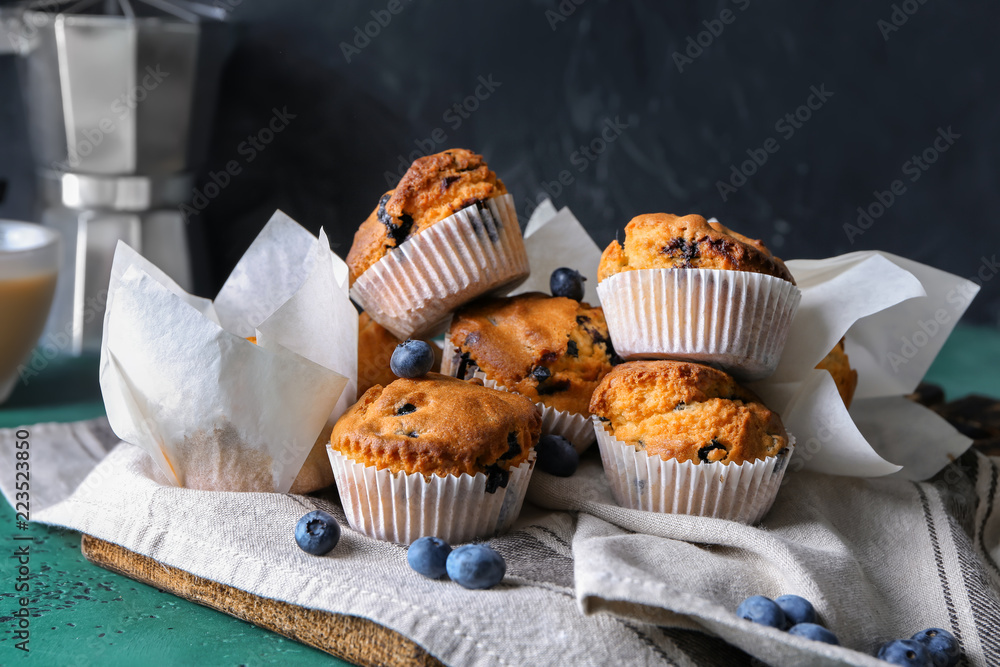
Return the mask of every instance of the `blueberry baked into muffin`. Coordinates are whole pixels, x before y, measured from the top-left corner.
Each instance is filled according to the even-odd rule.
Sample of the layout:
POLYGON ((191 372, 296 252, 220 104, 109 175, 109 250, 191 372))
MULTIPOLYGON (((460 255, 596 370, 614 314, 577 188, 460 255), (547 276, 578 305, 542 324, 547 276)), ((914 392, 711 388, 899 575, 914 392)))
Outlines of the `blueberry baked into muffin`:
POLYGON ((467 207, 507 193, 506 187, 486 163, 482 156, 465 149, 453 149, 417 159, 405 174, 395 189, 384 194, 375 209, 357 231, 347 258, 351 285, 363 273, 394 248, 398 247, 408 238, 419 234, 436 223, 467 207))
POLYGON ((590 406, 591 412, 604 422, 615 438, 653 456, 698 464, 718 462, 739 464, 777 455, 787 448, 788 436, 778 415, 763 405, 755 394, 739 385, 730 375, 710 367, 691 363, 667 361, 638 361, 619 365, 607 375, 594 392, 590 406))
POLYGON ((615 239, 602 253, 598 274, 599 282, 619 272, 643 269, 674 268, 682 269, 699 268, 754 272, 773 276, 794 283, 794 279, 782 261, 771 253, 760 240, 751 239, 731 230, 718 222, 708 222, 700 215, 679 216, 662 213, 638 215, 626 225, 624 246, 615 239))
POLYGON ((417 378, 396 380, 387 386, 372 386, 337 422, 330 437, 329 453, 340 496, 349 521, 353 528, 380 539, 406 544, 429 534, 453 543, 488 537, 507 529, 519 513, 534 464, 534 448, 539 439, 541 418, 535 405, 525 397, 434 373, 417 378))
POLYGON ((504 185, 479 154, 463 149, 453 149, 415 160, 396 188, 384 194, 373 212, 358 229, 347 258, 352 297, 377 322, 401 339, 443 332, 450 311, 486 293, 505 294, 527 278, 529 271, 527 255, 512 200, 504 185))
POLYGON ((514 297, 485 299, 469 304, 456 312, 447 336, 458 356, 450 362, 456 376, 465 377, 470 369, 478 368, 491 380, 504 388, 556 409, 578 414, 587 414, 591 395, 600 380, 611 370, 615 357, 602 309, 564 297, 553 297, 540 293, 526 293, 514 297))

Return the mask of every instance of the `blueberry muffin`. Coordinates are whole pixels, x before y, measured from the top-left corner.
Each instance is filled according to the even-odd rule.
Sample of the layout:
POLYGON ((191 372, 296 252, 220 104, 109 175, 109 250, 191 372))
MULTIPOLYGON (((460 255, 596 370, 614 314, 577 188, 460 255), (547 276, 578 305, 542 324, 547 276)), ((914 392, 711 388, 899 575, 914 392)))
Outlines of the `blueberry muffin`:
POLYGON ((715 269, 752 272, 770 275, 794 283, 794 279, 782 261, 771 253, 761 241, 748 238, 731 230, 717 222, 708 222, 700 215, 677 216, 663 213, 637 215, 626 225, 624 246, 615 239, 602 253, 598 274, 599 281, 621 272, 642 269, 675 268, 679 269, 694 268, 715 269))
POLYGON ((615 438, 651 455, 681 462, 739 464, 778 455, 788 446, 789 438, 778 415, 764 406, 756 395, 737 384, 731 376, 719 370, 699 364, 669 361, 639 361, 617 365, 601 382, 594 392, 589 409, 608 427, 615 438))
POLYGON ((514 297, 485 299, 466 306, 455 314, 448 336, 460 357, 456 374, 463 377, 468 366, 478 367, 487 377, 503 387, 558 410, 587 415, 591 395, 598 383, 611 369, 615 356, 602 309, 564 297, 553 297, 540 293, 526 293, 514 297))
POLYGON ((436 373, 431 373, 421 378, 396 380, 387 386, 374 385, 336 422, 330 439, 331 447, 354 462, 395 473, 420 473, 426 477, 484 473, 487 477, 487 492, 506 487, 510 471, 527 460, 540 435, 541 418, 535 405, 523 396, 495 390, 436 373))
POLYGON ((829 371, 835 381, 837 388, 846 407, 850 407, 858 380, 858 373, 850 366, 848 357, 845 350, 843 337, 834 348, 819 363, 815 368, 829 371))
POLYGON ((393 249, 399 246, 408 238, 419 234, 436 223, 469 206, 507 193, 505 186, 489 168, 482 156, 465 149, 453 149, 417 159, 405 174, 395 189, 384 194, 375 209, 357 231, 347 258, 351 285, 363 273, 393 249))

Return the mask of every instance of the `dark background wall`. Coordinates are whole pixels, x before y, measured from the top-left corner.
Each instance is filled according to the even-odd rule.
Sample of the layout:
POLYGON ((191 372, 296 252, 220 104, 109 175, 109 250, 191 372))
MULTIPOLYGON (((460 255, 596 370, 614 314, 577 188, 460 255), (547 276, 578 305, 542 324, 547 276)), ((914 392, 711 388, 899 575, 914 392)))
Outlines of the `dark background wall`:
MULTIPOLYGON (((494 3, 401 1, 398 15, 385 13, 389 1, 242 0, 232 13, 240 24, 238 44, 225 71, 206 172, 240 159, 244 170, 193 219, 192 232, 203 235, 211 265, 201 291, 212 293, 273 210, 279 207, 313 230, 325 225, 340 255, 346 255, 354 231, 411 157, 459 145, 482 152, 513 193, 525 221, 533 198, 548 190, 557 206, 569 205, 603 248, 635 214, 658 211, 712 215, 747 235, 759 237, 783 258, 813 258, 863 249, 889 250, 964 276, 986 278, 969 320, 1000 325, 1000 224, 1000 112, 998 6, 992 3, 921 0, 842 3, 746 0, 685 3, 595 0, 512 0, 494 3), (238 150, 242 141, 266 126, 276 108, 295 116, 251 163, 238 150), (879 213, 878 196, 898 180, 893 202, 862 228, 857 207, 879 213), (369 25, 373 38, 354 40, 373 19, 372 10, 388 25, 369 25), (763 165, 744 164, 745 183, 732 173, 755 155, 763 165), (923 153, 932 164, 911 161, 923 153)), ((9 181, 0 217, 30 217, 32 196, 29 155, 11 58, 0 58, 0 179, 9 181)))

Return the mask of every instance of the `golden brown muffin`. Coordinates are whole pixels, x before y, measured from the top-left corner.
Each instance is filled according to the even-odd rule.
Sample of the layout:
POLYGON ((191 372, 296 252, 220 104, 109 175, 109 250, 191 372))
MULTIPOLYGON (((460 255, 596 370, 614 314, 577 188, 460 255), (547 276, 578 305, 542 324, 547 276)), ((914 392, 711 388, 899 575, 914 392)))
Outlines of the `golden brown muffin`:
POLYGON ((586 415, 592 393, 598 382, 611 370, 614 353, 602 309, 564 297, 553 297, 540 293, 526 293, 513 297, 480 300, 458 311, 452 321, 449 338, 462 356, 460 376, 469 364, 476 366, 499 385, 555 409, 586 415))
POLYGON ((826 370, 830 373, 836 382, 837 388, 846 407, 850 407, 857 386, 858 378, 857 371, 851 368, 844 346, 843 337, 827 356, 817 364, 816 368, 826 370))
POLYGON ((465 149, 452 149, 415 160, 395 189, 386 193, 375 209, 356 232, 352 246, 347 257, 351 285, 365 271, 381 259, 390 250, 399 246, 410 236, 415 235, 462 209, 490 198, 506 194, 505 186, 488 167, 482 156, 465 149))
POLYGON ((617 366, 602 381, 593 394, 589 410, 609 426, 615 438, 661 458, 697 463, 706 462, 741 463, 776 455, 788 445, 788 437, 779 416, 764 406, 756 395, 737 384, 731 376, 719 370, 698 364, 669 361, 636 361, 617 366))
POLYGON ((760 240, 751 239, 735 232, 717 222, 708 222, 700 215, 679 216, 661 213, 638 215, 626 225, 624 248, 616 239, 602 253, 598 274, 599 282, 619 272, 642 269, 677 268, 702 268, 754 272, 774 276, 794 283, 794 279, 782 261, 773 255, 760 240))
POLYGON ((395 472, 433 474, 440 476, 483 473, 488 476, 487 491, 506 486, 510 470, 525 461, 540 436, 541 417, 536 406, 525 397, 488 388, 436 373, 430 373, 422 378, 397 380, 385 387, 377 385, 368 390, 335 424, 331 438, 331 446, 355 462, 395 472))

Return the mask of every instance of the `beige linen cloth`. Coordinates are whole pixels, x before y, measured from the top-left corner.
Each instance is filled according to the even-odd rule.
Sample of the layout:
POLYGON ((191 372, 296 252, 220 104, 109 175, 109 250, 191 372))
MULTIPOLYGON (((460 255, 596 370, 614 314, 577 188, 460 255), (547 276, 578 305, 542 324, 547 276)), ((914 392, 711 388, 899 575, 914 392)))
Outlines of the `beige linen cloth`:
MULTIPOLYGON (((510 533, 489 542, 508 560, 507 576, 502 585, 487 591, 468 591, 452 582, 427 580, 408 569, 403 547, 375 541, 348 529, 334 491, 322 498, 276 494, 204 492, 167 486, 145 451, 116 440, 104 420, 31 426, 32 519, 85 532, 192 573, 260 595, 308 607, 369 618, 416 641, 443 662, 453 665, 885 665, 871 656, 881 642, 937 625, 950 631, 960 640, 966 665, 1000 666, 1000 516, 997 460, 969 452, 928 484, 892 479, 853 479, 790 471, 773 509, 759 528, 717 520, 625 510, 613 504, 597 455, 588 455, 574 478, 560 479, 536 471, 522 518, 510 533), (740 601, 754 593, 773 597, 788 593, 800 594, 814 603, 824 624, 840 637, 841 648, 814 642, 738 619, 733 612, 740 601), (340 545, 327 557, 311 557, 296 546, 292 529, 300 516, 316 507, 332 512, 345 528, 340 545)), ((13 461, 14 431, 0 431, 0 457, 13 461)), ((0 485, 10 500, 13 476, 7 470, 0 485)))

